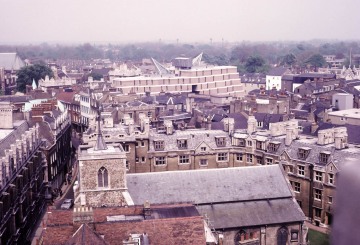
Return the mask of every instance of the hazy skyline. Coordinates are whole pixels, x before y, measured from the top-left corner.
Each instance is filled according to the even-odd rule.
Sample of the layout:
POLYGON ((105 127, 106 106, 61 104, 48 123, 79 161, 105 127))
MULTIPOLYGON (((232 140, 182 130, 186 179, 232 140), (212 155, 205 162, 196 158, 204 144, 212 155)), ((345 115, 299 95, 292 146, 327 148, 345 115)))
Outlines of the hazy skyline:
POLYGON ((0 43, 4 44, 17 43, 80 43, 84 42, 97 43, 114 43, 154 41, 177 42, 205 42, 221 42, 223 38, 225 42, 258 41, 282 41, 319 39, 360 40, 359 28, 360 18, 358 11, 360 4, 360 0, 304 0, 300 1, 282 0, 221 0, 185 0, 181 1, 161 0, 152 1, 114 0, 92 1, 78 0, 74 1, 66 0, 61 1, 37 0, 0 0, 1 7, 0 22, 0 43))

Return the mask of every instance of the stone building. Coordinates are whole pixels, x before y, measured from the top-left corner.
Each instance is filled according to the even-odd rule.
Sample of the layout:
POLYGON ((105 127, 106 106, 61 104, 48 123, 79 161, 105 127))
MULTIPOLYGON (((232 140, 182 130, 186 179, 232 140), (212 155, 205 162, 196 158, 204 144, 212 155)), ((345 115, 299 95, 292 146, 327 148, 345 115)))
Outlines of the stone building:
POLYGON ((153 204, 162 203, 166 204, 179 203, 194 203, 200 214, 208 220, 209 225, 217 236, 219 244, 227 245, 234 244, 271 244, 275 245, 296 244, 305 244, 306 240, 307 229, 304 223, 305 217, 295 200, 288 182, 279 164, 271 166, 213 169, 193 171, 174 171, 153 173, 131 174, 127 175, 127 182, 128 190, 135 205, 143 203, 147 200, 153 204))
POLYGON ((47 179, 47 175, 43 169, 47 167, 46 160, 41 150, 43 143, 39 136, 39 126, 37 125, 30 127, 29 123, 23 120, 19 121, 13 120, 12 109, 11 105, 7 103, 0 103, 1 120, 0 125, 0 159, 1 163, 0 174, 0 244, 22 244, 30 241, 32 232, 45 208, 45 200, 47 179))
MULTIPOLYGON (((245 126, 238 128, 239 124, 232 118, 226 118, 222 119, 223 127, 216 130, 204 129, 197 129, 177 130, 170 121, 165 121, 163 131, 150 128, 148 118, 144 117, 140 127, 134 125, 132 119, 127 119, 124 125, 114 125, 110 127, 103 127, 104 140, 108 143, 121 143, 126 153, 126 164, 128 173, 157 172, 168 171, 203 169, 254 166, 280 164, 284 167, 295 191, 295 196, 307 217, 319 225, 330 225, 332 218, 332 199, 336 190, 336 177, 346 160, 356 157, 360 150, 352 145, 348 144, 345 129, 332 129, 333 133, 320 130, 317 137, 300 134, 300 123, 295 119, 279 122, 270 122, 267 129, 259 126, 255 116, 249 115, 245 126), (335 144, 340 141, 340 146, 335 144)), ((97 135, 96 130, 90 129, 84 136, 84 142, 89 145, 95 145, 97 135)))
MULTIPOLYGON (((290 184, 286 179, 282 169, 279 165, 257 167, 213 169, 193 171, 175 171, 135 174, 126 174, 125 153, 121 146, 106 144, 100 128, 100 116, 99 114, 96 139, 94 145, 84 145, 79 148, 79 182, 74 186, 75 194, 75 208, 72 213, 67 211, 72 217, 64 211, 50 211, 50 218, 49 229, 45 231, 44 240, 62 244, 75 238, 77 229, 91 236, 101 235, 112 244, 135 244, 134 239, 144 239, 142 245, 148 239, 154 244, 178 244, 172 239, 181 239, 181 244, 214 244, 218 242, 224 245, 237 243, 250 244, 303 244, 306 240, 307 229, 304 225, 305 216, 299 207, 290 188, 290 184), (131 238, 124 240, 124 231, 132 233, 131 238), (53 219, 52 214, 59 218, 53 219), (57 235, 51 237, 51 232, 57 235), (187 240, 192 236, 192 241, 187 240), (161 226, 156 223, 161 222, 161 226)), ((231 119, 226 125, 227 131, 233 132, 231 119)), ((173 129, 167 124, 167 134, 171 135, 173 129)), ((249 131, 253 130, 250 126, 249 131)))
POLYGON ((291 100, 290 96, 283 91, 278 91, 274 90, 266 91, 264 87, 261 87, 259 91, 254 91, 250 94, 241 99, 235 100, 230 103, 230 113, 250 112, 254 112, 274 114, 289 114, 290 112, 291 100))

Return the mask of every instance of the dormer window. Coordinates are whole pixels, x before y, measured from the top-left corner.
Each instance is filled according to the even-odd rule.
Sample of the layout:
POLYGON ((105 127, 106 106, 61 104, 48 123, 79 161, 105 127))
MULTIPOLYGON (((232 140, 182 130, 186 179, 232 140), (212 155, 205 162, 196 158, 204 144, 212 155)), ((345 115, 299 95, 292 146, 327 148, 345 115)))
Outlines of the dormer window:
POLYGON ((245 140, 243 139, 239 139, 238 142, 238 146, 244 147, 245 145, 245 140))
POLYGON ((330 157, 330 153, 328 152, 321 152, 319 158, 319 162, 322 163, 327 163, 330 157))
POLYGON ((265 143, 261 141, 256 141, 256 148, 260 150, 263 150, 263 147, 265 143))
POLYGON ((250 140, 247 141, 247 146, 251 147, 252 145, 252 141, 250 140))
POLYGON ((267 148, 269 152, 276 152, 280 144, 281 143, 276 143, 273 142, 269 143, 267 148))
POLYGON ((308 157, 310 150, 310 148, 305 148, 305 147, 303 148, 299 148, 298 151, 298 158, 304 160, 308 157))
POLYGON ((217 146, 220 147, 226 146, 226 137, 217 137, 215 138, 217 146))
POLYGON ((162 141, 154 141, 154 149, 157 150, 164 150, 164 141, 160 140, 162 141))
POLYGON ((177 144, 179 149, 187 149, 187 139, 179 139, 178 141, 177 139, 177 144))

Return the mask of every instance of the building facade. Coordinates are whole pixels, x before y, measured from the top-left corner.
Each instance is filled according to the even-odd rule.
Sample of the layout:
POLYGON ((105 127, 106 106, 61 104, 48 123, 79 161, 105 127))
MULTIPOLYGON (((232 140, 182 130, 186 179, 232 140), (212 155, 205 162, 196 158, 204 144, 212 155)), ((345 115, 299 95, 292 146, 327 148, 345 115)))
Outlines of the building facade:
POLYGON ((1 152, 1 167, 0 171, 1 175, 0 182, 0 240, 1 244, 22 244, 30 241, 32 233, 46 206, 45 202, 47 177, 46 172, 44 175, 44 168, 47 167, 46 160, 41 150, 43 143, 39 136, 39 129, 38 125, 32 127, 25 121, 12 121, 12 107, 8 104, 1 104, 1 113, 2 119, 0 123, 1 132, 2 137, 0 142, 1 152))

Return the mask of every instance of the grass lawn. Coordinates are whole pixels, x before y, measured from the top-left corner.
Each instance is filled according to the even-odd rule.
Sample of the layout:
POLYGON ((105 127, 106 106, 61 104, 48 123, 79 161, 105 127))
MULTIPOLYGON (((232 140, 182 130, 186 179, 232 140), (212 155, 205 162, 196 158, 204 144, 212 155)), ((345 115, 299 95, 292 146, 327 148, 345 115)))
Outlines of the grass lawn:
POLYGON ((310 229, 309 229, 308 233, 308 237, 310 244, 311 245, 330 245, 330 239, 328 234, 324 234, 320 232, 310 229))

